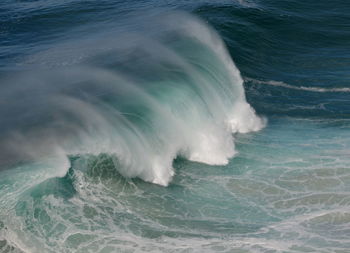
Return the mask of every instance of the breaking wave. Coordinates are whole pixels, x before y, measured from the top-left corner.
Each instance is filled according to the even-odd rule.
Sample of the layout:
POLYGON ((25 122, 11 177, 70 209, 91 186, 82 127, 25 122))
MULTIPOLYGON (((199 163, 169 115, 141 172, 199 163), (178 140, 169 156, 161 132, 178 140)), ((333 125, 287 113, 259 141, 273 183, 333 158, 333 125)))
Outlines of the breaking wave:
POLYGON ((225 165, 232 156, 236 153, 232 134, 259 130, 265 125, 265 120, 257 117, 254 110, 246 101, 240 73, 231 59, 222 40, 215 32, 202 22, 192 17, 179 13, 166 16, 166 21, 159 22, 145 22, 142 32, 111 32, 86 40, 80 40, 59 45, 53 50, 35 55, 29 58, 24 71, 16 74, 17 78, 8 78, 2 81, 7 88, 0 96, 5 105, 0 112, 0 117, 7 120, 1 127, 2 166, 13 167, 19 162, 31 162, 46 161, 53 168, 48 177, 64 176, 71 165, 68 157, 77 156, 107 154, 111 156, 116 169, 125 177, 138 177, 146 181, 166 186, 171 180, 174 173, 172 166, 173 160, 178 156, 194 161, 215 165, 225 165), (36 66, 35 70, 27 66, 36 66))

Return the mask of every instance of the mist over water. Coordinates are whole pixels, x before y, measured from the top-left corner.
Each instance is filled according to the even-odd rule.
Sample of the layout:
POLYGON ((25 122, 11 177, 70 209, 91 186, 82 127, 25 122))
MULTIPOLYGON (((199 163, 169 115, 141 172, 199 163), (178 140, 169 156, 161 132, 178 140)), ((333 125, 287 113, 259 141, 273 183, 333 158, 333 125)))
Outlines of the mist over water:
POLYGON ((349 213, 350 124, 349 89, 345 66, 349 59, 348 48, 338 36, 338 32, 346 36, 346 6, 337 5, 327 12, 323 0, 313 7, 312 19, 307 14, 310 6, 292 1, 283 4, 260 1, 171 2, 166 4, 154 1, 121 3, 109 0, 100 2, 64 1, 5 2, 0 4, 2 27, 0 37, 0 252, 346 252, 350 248, 349 213), (328 28, 327 39, 322 35, 328 28))
MULTIPOLYGON (((225 165, 235 153, 234 143, 231 133, 255 131, 260 130, 264 124, 245 100, 242 78, 227 52, 223 43, 216 33, 198 20, 185 14, 168 14, 165 24, 152 23, 152 28, 157 27, 159 32, 126 35, 122 34, 118 44, 112 32, 102 38, 93 38, 88 44, 83 41, 73 42, 79 45, 79 50, 63 60, 73 63, 59 62, 65 49, 58 48, 53 54, 45 53, 31 58, 34 66, 52 62, 63 65, 50 70, 38 67, 31 71, 27 70, 19 77, 6 80, 8 88, 2 97, 8 101, 4 107, 2 118, 8 119, 3 127, 4 143, 2 149, 7 151, 6 155, 15 161, 4 161, 14 163, 27 159, 36 161, 47 157, 55 159, 61 156, 64 161, 71 155, 98 154, 103 153, 113 155, 116 169, 125 177, 139 177, 143 180, 167 186, 174 173, 172 162, 179 155, 190 160, 216 165, 225 165)), ((64 176, 60 170, 58 175, 64 176)))

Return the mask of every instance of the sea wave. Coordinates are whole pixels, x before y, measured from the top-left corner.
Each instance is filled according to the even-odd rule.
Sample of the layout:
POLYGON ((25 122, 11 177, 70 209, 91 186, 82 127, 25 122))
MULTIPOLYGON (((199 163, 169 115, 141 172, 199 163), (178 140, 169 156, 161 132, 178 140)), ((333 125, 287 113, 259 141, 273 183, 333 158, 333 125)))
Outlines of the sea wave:
MULTIPOLYGON (((2 127, 1 147, 7 164, 14 164, 19 161, 39 161, 45 158, 56 159, 61 156, 64 162, 67 156, 89 154, 97 155, 103 153, 111 155, 118 171, 125 177, 138 177, 146 181, 166 186, 171 180, 174 173, 172 162, 178 155, 190 160, 215 165, 225 165, 236 153, 232 134, 239 132, 243 133, 260 130, 265 125, 265 120, 257 116, 253 108, 246 102, 242 79, 223 42, 213 30, 201 21, 188 15, 177 13, 166 16, 166 21, 152 21, 152 31, 129 34, 110 34, 97 38, 91 38, 87 44, 83 41, 71 42, 72 45, 79 45, 79 50, 69 50, 70 42, 62 46, 58 45, 55 50, 41 53, 31 58, 31 64, 36 67, 43 63, 48 67, 52 61, 57 65, 38 70, 32 69, 4 81, 7 90, 1 96, 5 103, 0 116, 8 119, 2 127), (120 43, 114 44, 117 36, 120 43)), ((63 176, 62 171, 52 176, 63 176)))

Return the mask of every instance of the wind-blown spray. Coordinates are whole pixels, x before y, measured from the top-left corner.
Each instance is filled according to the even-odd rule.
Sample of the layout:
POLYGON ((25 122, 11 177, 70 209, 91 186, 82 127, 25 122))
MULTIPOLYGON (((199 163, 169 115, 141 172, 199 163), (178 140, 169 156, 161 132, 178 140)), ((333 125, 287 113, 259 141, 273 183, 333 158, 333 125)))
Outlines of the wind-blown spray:
MULTIPOLYGON (((15 114, 3 127, 2 145, 10 158, 9 164, 13 164, 21 160, 39 160, 63 157, 105 154, 112 156, 117 170, 125 177, 138 177, 146 181, 167 186, 175 172, 172 167, 173 159, 179 156, 194 161, 223 166, 235 153, 232 133, 255 131, 263 127, 264 123, 246 102, 240 74, 230 57, 222 41, 216 33, 198 20, 183 14, 171 14, 162 25, 153 22, 149 31, 119 36, 117 41, 113 35, 91 40, 87 43, 80 42, 78 53, 65 60, 71 64, 40 71, 31 71, 5 82, 13 84, 5 96, 12 99, 2 111, 1 118, 15 114), (25 100, 18 100, 25 93, 25 100)), ((54 53, 45 53, 32 57, 32 61, 49 62, 58 62, 59 56, 64 55, 64 49, 59 49, 54 53)), ((60 170, 51 176, 62 176, 66 173, 60 170)))

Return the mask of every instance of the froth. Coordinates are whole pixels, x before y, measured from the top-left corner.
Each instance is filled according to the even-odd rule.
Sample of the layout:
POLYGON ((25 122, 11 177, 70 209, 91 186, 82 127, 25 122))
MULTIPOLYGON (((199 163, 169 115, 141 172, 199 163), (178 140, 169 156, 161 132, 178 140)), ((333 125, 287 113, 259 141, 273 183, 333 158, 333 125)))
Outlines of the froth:
MULTIPOLYGON (((47 157, 62 157, 67 160, 66 156, 105 153, 113 156, 116 169, 125 177, 138 177, 146 181, 166 186, 175 174, 172 164, 174 158, 181 156, 193 161, 224 166, 236 153, 233 134, 260 130, 266 122, 255 115, 254 109, 246 102, 243 87, 243 81, 222 40, 212 29, 196 18, 183 14, 170 14, 164 23, 154 22, 142 26, 146 31, 139 31, 132 35, 109 35, 104 38, 95 38, 86 43, 82 41, 71 43, 80 48, 77 56, 69 55, 72 59, 64 60, 62 66, 70 62, 69 68, 56 68, 39 72, 33 70, 7 83, 17 83, 6 96, 18 97, 18 91, 32 93, 31 101, 9 104, 8 111, 17 112, 17 118, 27 117, 28 122, 18 127, 11 126, 11 135, 5 131, 3 144, 12 142, 11 152, 17 157, 29 157, 33 160, 41 160, 47 157), (23 141, 14 141, 11 137, 13 132, 22 136, 23 141), (122 42, 115 46, 116 37, 122 42), (38 152, 32 152, 33 146, 37 147, 38 152), (25 148, 17 148, 25 142, 25 148), (81 54, 89 56, 81 58, 81 54)), ((44 62, 62 61, 65 48, 70 48, 67 42, 62 49, 58 46, 53 53, 43 53, 38 57, 31 57, 44 62)), ((69 167, 66 163, 65 168, 52 176, 63 176, 69 167)))

